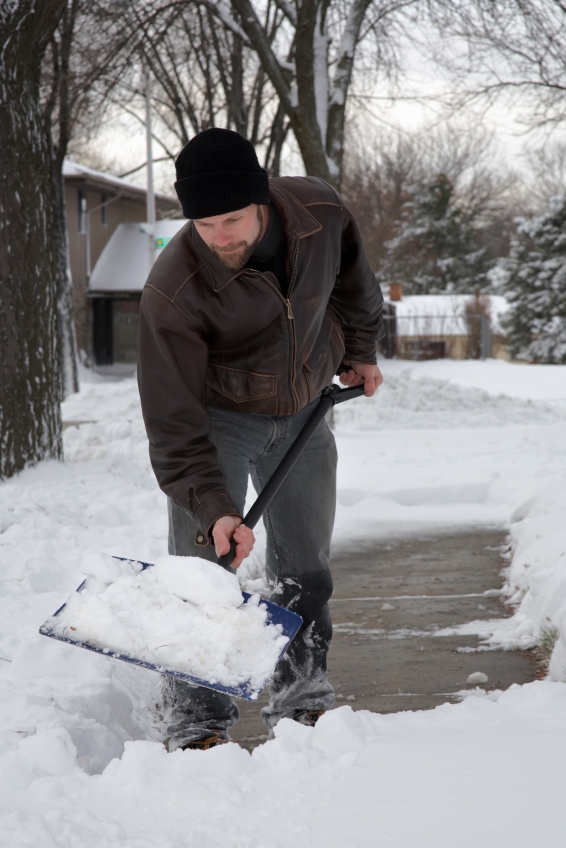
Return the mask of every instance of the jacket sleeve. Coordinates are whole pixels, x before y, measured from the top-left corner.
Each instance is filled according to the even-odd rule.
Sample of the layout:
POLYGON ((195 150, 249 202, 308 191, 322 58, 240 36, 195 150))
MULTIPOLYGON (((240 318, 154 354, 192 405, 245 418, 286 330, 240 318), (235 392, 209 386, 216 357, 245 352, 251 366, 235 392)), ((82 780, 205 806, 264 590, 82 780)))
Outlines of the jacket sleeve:
POLYGON ((376 363, 376 343, 384 334, 382 311, 383 305, 383 297, 380 287, 366 258, 357 224, 348 209, 343 205, 343 218, 341 242, 341 261, 336 282, 330 301, 340 320, 345 338, 345 358, 354 361, 376 363))
POLYGON ((227 492, 215 449, 209 438, 210 430, 209 416, 203 401, 208 363, 208 349, 202 330, 161 293, 146 284, 141 299, 139 329, 138 381, 143 415, 149 442, 150 460, 160 488, 178 505, 190 513, 203 533, 205 540, 210 540, 213 523, 223 515, 241 515, 227 492))

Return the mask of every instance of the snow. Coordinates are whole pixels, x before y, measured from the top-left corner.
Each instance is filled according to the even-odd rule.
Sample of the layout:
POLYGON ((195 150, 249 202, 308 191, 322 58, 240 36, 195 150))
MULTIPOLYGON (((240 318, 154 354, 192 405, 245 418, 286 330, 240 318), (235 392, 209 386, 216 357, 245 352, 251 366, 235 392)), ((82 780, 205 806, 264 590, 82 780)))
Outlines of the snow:
MULTIPOLYGON (((149 463, 135 380, 82 379, 82 390, 63 404, 65 463, 46 462, 0 484, 0 844, 14 846, 145 848, 149 845, 248 848, 344 848, 428 846, 448 848, 563 846, 561 806, 566 767, 566 522, 566 367, 515 365, 503 362, 383 362, 385 386, 376 400, 359 399, 336 409, 335 431, 340 455, 335 547, 345 547, 372 538, 481 526, 509 527, 512 548, 501 588, 517 610, 510 619, 467 623, 468 632, 482 634, 485 649, 532 645, 550 628, 557 638, 550 665, 550 679, 490 692, 489 681, 462 695, 462 702, 423 712, 378 715, 344 706, 325 714, 313 730, 286 720, 276 728, 276 737, 249 754, 236 745, 167 754, 161 743, 159 675, 40 636, 37 627, 72 594, 81 581, 81 558, 95 552, 152 562, 167 553, 166 500, 157 488, 149 463)), ((262 533, 256 551, 239 570, 240 585, 252 592, 261 590, 262 533)))
POLYGON ((566 499, 563 464, 566 451, 563 446, 561 462, 548 477, 539 494, 521 504, 512 517, 510 535, 513 551, 513 557, 503 591, 511 603, 518 605, 513 617, 504 621, 483 622, 482 637, 486 647, 501 647, 505 649, 522 649, 536 647, 546 634, 554 643, 549 666, 550 679, 566 681, 566 541, 565 537, 566 499))
POLYGON ((326 149, 327 126, 328 120, 328 98, 329 90, 328 67, 328 57, 330 40, 325 21, 322 17, 322 7, 318 7, 316 15, 316 22, 313 33, 313 59, 314 87, 317 123, 320 131, 320 137, 323 149, 326 149))
POLYGON ((484 684, 488 682, 488 677, 485 673, 481 672, 470 673, 467 678, 466 683, 471 685, 484 684))
POLYGON ((207 751, 166 753, 161 745, 145 741, 127 742, 122 757, 114 759, 101 776, 88 776, 75 764, 73 743, 67 731, 55 727, 18 741, 7 755, 0 779, 5 845, 134 848, 158 845, 192 848, 313 848, 360 848, 421 846, 435 848, 471 848, 530 847, 540 844, 553 848, 563 846, 562 796, 566 767, 566 684, 538 682, 487 697, 476 694, 458 705, 444 705, 432 711, 381 716, 343 706, 325 715, 313 730, 285 719, 276 729, 276 739, 258 748, 252 756, 234 744, 207 751))
POLYGON ((566 405, 566 368, 553 365, 542 365, 532 366, 527 364, 509 363, 499 359, 477 360, 467 360, 456 363, 446 359, 439 359, 415 363, 397 360, 387 361, 385 365, 387 374, 395 376, 401 373, 447 381, 464 389, 478 388, 497 398, 501 396, 533 402, 545 401, 566 405))
POLYGON ((153 567, 145 568, 138 562, 120 561, 102 553, 93 553, 83 559, 81 569, 89 578, 81 590, 73 594, 59 613, 47 619, 44 627, 59 636, 153 663, 160 668, 177 670, 213 684, 235 687, 249 682, 252 690, 259 693, 273 672, 280 654, 289 641, 277 626, 266 623, 267 611, 257 594, 244 604, 237 578, 209 561, 195 557, 162 556, 153 567))

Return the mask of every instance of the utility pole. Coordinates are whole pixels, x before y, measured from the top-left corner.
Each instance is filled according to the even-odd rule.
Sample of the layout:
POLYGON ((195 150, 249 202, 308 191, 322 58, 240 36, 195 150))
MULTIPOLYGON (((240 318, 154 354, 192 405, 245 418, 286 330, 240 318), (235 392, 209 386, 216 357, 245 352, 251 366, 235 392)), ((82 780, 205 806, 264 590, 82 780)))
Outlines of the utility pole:
POLYGON ((146 134, 147 156, 147 188, 146 201, 149 247, 149 270, 152 266, 155 258, 155 235, 154 230, 156 217, 155 214, 155 200, 153 182, 152 128, 151 121, 151 86, 150 71, 147 63, 144 68, 146 87, 146 134))

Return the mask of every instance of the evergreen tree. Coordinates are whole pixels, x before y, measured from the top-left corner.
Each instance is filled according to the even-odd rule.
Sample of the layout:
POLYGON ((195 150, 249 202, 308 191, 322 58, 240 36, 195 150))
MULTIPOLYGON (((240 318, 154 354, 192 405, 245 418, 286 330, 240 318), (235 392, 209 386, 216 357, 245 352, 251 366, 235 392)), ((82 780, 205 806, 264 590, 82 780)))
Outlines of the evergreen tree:
POLYGON ((402 282, 407 293, 420 294, 445 292, 454 293, 472 293, 479 287, 486 286, 486 274, 491 265, 487 250, 480 245, 480 233, 466 217, 462 209, 457 205, 453 185, 445 175, 439 174, 431 181, 424 181, 410 189, 410 196, 405 205, 398 234, 388 245, 388 255, 381 277, 384 282, 402 282))
POLYGON ((518 220, 517 239, 512 244, 509 258, 500 261, 490 275, 495 288, 505 295, 512 306, 503 323, 507 336, 509 350, 514 357, 546 363, 566 363, 566 197, 558 196, 550 199, 546 210, 541 216, 518 220))

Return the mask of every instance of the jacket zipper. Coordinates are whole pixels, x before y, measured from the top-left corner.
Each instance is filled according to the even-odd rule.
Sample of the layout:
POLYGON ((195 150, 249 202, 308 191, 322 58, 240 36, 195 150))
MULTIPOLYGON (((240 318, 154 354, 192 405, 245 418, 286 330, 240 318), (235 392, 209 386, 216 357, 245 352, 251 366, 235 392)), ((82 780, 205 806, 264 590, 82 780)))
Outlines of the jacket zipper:
POLYGON ((299 402, 295 386, 296 346, 296 336, 290 299, 292 288, 295 282, 297 269, 299 247, 300 243, 298 243, 295 252, 292 276, 289 285, 287 295, 287 310, 288 318, 292 321, 291 325, 292 343, 292 374, 291 385, 294 401, 294 412, 297 412, 299 408, 299 402))
POLYGON ((292 353, 291 360, 292 371, 291 382, 291 386, 293 397, 293 413, 298 412, 299 404, 297 393, 295 387, 295 368, 296 346, 296 339, 293 314, 290 299, 291 290, 296 278, 297 265, 299 246, 298 244, 295 253, 292 277, 289 285, 287 299, 283 298, 280 289, 275 287, 268 278, 258 271, 255 272, 279 295, 286 305, 287 311, 287 317, 291 322, 292 353))

